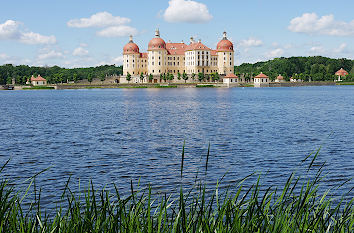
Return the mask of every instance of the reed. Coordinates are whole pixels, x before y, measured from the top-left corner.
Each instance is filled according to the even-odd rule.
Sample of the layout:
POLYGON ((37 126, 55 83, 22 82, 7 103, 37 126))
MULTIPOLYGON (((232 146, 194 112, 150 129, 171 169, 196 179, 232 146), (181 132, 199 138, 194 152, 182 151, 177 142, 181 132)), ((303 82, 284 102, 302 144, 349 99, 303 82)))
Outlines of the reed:
MULTIPOLYGON (((206 184, 200 183, 193 188, 187 191, 180 187, 179 194, 163 195, 155 198, 149 185, 146 189, 135 190, 131 182, 131 194, 123 198, 115 184, 113 193, 104 189, 97 191, 91 181, 88 188, 82 193, 75 193, 70 190, 69 178, 62 196, 65 208, 58 208, 54 216, 48 216, 40 204, 40 192, 35 193, 29 208, 24 209, 22 203, 34 182, 35 176, 30 179, 30 183, 22 196, 2 178, 0 185, 0 232, 211 232, 337 232, 354 232, 354 216, 353 200, 345 202, 344 197, 335 204, 329 196, 329 191, 320 193, 319 186, 323 177, 323 166, 317 169, 314 177, 304 182, 292 172, 282 188, 276 187, 262 187, 259 179, 249 188, 244 188, 243 184, 248 180, 243 179, 232 187, 233 193, 224 190, 221 195, 218 183, 212 193, 207 195, 206 190, 206 184)), ((306 157, 303 162, 309 160, 308 171, 312 171, 315 159, 318 157, 319 151, 306 157)), ((181 168, 181 176, 183 176, 183 166, 185 153, 183 144, 181 168)), ((209 144, 205 167, 207 173, 210 150, 209 144)), ((0 173, 5 168, 6 164, 1 168, 0 173)))

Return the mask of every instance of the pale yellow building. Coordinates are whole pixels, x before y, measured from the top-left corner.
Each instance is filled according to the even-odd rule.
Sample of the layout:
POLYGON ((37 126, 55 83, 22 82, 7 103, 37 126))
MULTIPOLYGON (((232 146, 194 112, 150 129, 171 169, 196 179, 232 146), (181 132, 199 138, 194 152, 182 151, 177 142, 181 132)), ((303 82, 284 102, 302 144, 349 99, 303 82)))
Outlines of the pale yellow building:
POLYGON ((39 75, 36 77, 35 78, 32 74, 31 80, 30 78, 31 82, 31 83, 34 87, 35 86, 47 85, 47 80, 42 77, 39 75))
MULTIPOLYGON (((133 42, 132 36, 130 36, 130 41, 123 47, 123 71, 124 79, 129 73, 132 77, 130 82, 139 82, 137 78, 142 72, 144 76, 152 74, 154 77, 152 81, 146 78, 141 82, 162 82, 159 78, 160 74, 164 74, 171 73, 176 78, 178 73, 182 74, 185 73, 189 75, 201 73, 207 74, 216 73, 223 75, 234 73, 234 52, 232 42, 227 39, 226 31, 224 32, 222 40, 219 41, 215 50, 209 48, 203 44, 200 40, 196 42, 192 37, 189 44, 182 43, 166 43, 160 36, 159 30, 155 30, 155 37, 150 40, 147 53, 141 53, 139 50, 139 46, 133 42)), ((127 81, 121 80, 123 83, 127 81)))

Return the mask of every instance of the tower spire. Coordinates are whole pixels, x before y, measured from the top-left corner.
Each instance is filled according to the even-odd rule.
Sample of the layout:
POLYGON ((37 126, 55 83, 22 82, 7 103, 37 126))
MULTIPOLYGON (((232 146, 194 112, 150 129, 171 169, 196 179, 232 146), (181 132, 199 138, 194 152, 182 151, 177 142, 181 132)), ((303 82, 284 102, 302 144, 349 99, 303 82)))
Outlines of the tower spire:
POLYGON ((225 30, 223 33, 223 39, 226 40, 227 40, 227 34, 225 30))
POLYGON ((155 31, 155 37, 160 37, 160 33, 158 27, 155 31))
POLYGON ((133 36, 131 34, 129 37, 129 42, 132 43, 133 43, 133 36))

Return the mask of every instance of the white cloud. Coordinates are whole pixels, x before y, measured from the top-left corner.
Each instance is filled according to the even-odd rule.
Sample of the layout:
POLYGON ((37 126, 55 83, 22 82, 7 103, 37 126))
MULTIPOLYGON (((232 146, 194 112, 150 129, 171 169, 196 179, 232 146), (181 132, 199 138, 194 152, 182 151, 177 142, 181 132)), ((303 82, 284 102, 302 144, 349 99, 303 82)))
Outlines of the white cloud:
POLYGON ((79 48, 75 48, 72 54, 74 56, 84 56, 88 54, 89 53, 88 50, 87 50, 82 47, 77 47, 79 48))
POLYGON ((7 59, 8 57, 6 54, 2 53, 0 53, 0 59, 7 59))
POLYGON ((239 46, 244 47, 258 47, 262 45, 263 45, 263 41, 255 38, 249 37, 251 38, 249 38, 245 40, 240 41, 239 46))
POLYGON ((70 27, 80 28, 99 27, 104 27, 121 25, 129 23, 131 20, 128 18, 126 18, 118 16, 114 16, 111 14, 107 12, 98 12, 89 18, 73 19, 68 21, 67 24, 70 27))
POLYGON ((204 23, 210 21, 213 17, 209 12, 208 8, 205 4, 190 0, 170 0, 168 8, 164 11, 163 16, 164 19, 168 22, 177 22, 198 23, 204 23))
POLYGON ((317 55, 325 53, 325 49, 321 46, 314 46, 310 48, 310 52, 313 54, 316 54, 317 55))
POLYGON ((31 32, 25 32, 27 33, 22 33, 22 34, 19 40, 20 41, 23 43, 30 44, 52 44, 56 43, 56 39, 55 36, 44 36, 37 33, 31 32))
POLYGON ((354 36, 354 20, 349 22, 339 21, 335 20, 332 14, 320 17, 315 13, 304 13, 302 16, 294 18, 290 21, 290 25, 288 27, 289 30, 295 32, 308 34, 313 35, 318 34, 322 35, 341 36, 354 36))
POLYGON ((334 49, 335 54, 336 53, 339 53, 346 52, 347 46, 347 44, 345 43, 343 43, 339 45, 339 47, 334 49))
POLYGON ((20 26, 22 23, 15 21, 11 20, 7 20, 4 24, 0 24, 0 39, 11 40, 19 41, 19 42, 27 44, 52 44, 56 43, 56 39, 55 36, 44 36, 40 34, 29 31, 29 32, 22 29, 20 26))
POLYGON ((96 35, 103 37, 122 37, 131 35, 135 35, 138 33, 137 29, 134 28, 126 25, 123 25, 119 26, 114 26, 106 28, 100 31, 96 32, 96 35))
POLYGON ((265 56, 269 58, 273 58, 280 57, 284 54, 284 50, 282 48, 279 48, 272 50, 266 53, 265 56))
POLYGON ((16 39, 20 37, 20 34, 18 29, 20 24, 21 23, 11 20, 7 20, 5 23, 1 24, 0 25, 0 39, 16 39))
POLYGON ((113 58, 112 61, 113 63, 112 64, 118 65, 122 65, 123 63, 123 56, 118 56, 120 57, 113 58))
POLYGON ((56 59, 60 58, 64 58, 64 57, 63 53, 59 52, 59 51, 44 49, 45 50, 41 50, 37 57, 40 60, 56 59))
POLYGON ((95 66, 110 65, 122 65, 123 63, 123 56, 117 56, 119 57, 107 58, 107 60, 104 60, 99 62, 94 65, 95 66))

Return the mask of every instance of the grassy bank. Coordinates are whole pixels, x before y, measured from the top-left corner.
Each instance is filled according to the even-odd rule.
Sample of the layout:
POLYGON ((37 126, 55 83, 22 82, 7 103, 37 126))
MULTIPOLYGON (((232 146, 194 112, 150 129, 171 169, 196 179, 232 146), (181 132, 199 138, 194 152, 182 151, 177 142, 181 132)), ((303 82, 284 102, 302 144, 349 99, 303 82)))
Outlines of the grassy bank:
POLYGON ((354 82, 336 82, 336 85, 354 85, 354 82))
POLYGON ((24 87, 23 90, 44 90, 51 89, 55 89, 54 87, 48 86, 34 86, 30 87, 24 87))
MULTIPOLYGON (((336 205, 326 192, 320 193, 318 189, 322 179, 322 167, 318 169, 315 177, 304 182, 292 172, 283 187, 264 187, 260 184, 259 180, 247 189, 243 188, 246 178, 229 188, 235 191, 233 195, 226 191, 222 193, 216 185, 213 194, 206 195, 206 184, 199 184, 192 188, 187 190, 180 189, 180 193, 153 198, 150 186, 143 190, 135 190, 131 184, 131 195, 122 198, 116 186, 114 194, 104 190, 96 191, 92 183, 84 193, 73 193, 70 189, 69 180, 62 195, 62 200, 67 208, 59 208, 55 216, 49 218, 40 204, 40 194, 36 193, 29 210, 25 211, 23 207, 23 200, 27 196, 20 196, 4 179, 0 185, 0 232, 354 232, 354 214, 352 201, 348 203, 341 201, 336 205)), ((310 171, 318 154, 318 152, 304 159, 310 171)), ((184 152, 182 152, 181 178, 183 175, 184 152)), ((207 171, 209 151, 205 163, 205 171, 207 171)), ((28 187, 26 194, 31 188, 32 181, 28 187)))

